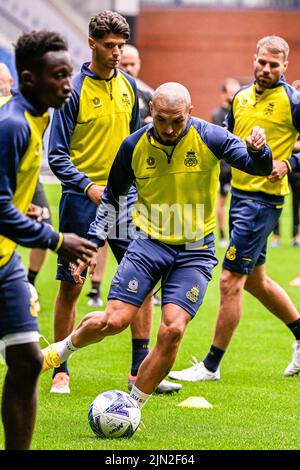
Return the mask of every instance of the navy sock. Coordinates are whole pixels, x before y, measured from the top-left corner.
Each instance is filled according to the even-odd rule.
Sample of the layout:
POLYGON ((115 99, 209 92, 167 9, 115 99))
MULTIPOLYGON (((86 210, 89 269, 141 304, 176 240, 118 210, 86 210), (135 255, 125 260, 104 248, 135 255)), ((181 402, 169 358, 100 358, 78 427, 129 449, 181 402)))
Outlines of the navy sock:
POLYGON ((296 340, 300 340, 300 318, 298 319, 292 323, 291 324, 287 324, 287 327, 291 330, 294 335, 296 339, 296 340))
POLYGON ((59 367, 54 369, 53 372, 52 377, 54 377, 57 373, 61 373, 62 372, 67 373, 68 376, 69 374, 67 363, 67 361, 66 361, 62 363, 59 367))
POLYGON ((203 361, 203 362, 205 366, 209 371, 214 372, 216 371, 218 367, 225 352, 225 351, 218 348, 212 345, 211 346, 210 350, 203 361))
POLYGON ((38 273, 38 271, 34 271, 30 269, 28 271, 27 277, 30 284, 35 285, 35 280, 38 273))
POLYGON ((140 365, 149 352, 149 339, 132 339, 132 360, 131 371, 131 375, 136 376, 140 365))
POLYGON ((92 286, 91 291, 89 295, 91 297, 96 297, 100 296, 100 283, 97 281, 92 281, 92 286))

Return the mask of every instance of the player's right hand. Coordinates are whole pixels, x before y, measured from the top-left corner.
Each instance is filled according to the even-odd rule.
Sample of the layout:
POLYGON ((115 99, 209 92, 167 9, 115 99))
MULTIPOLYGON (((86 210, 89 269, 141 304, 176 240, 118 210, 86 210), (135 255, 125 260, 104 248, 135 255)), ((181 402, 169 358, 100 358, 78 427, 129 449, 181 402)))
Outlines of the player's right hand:
POLYGON ((252 130, 246 140, 247 147, 255 151, 259 151, 260 150, 265 146, 266 142, 266 137, 265 130, 262 128, 258 126, 254 126, 252 130))
POLYGON ((87 190, 87 192, 86 193, 90 200, 96 204, 99 205, 101 202, 102 195, 104 191, 105 187, 106 186, 101 186, 94 184, 87 190))
POLYGON ((88 264, 92 258, 94 253, 97 253, 97 246, 89 240, 82 238, 75 234, 71 233, 63 233, 63 241, 58 251, 59 255, 68 260, 74 262, 78 263, 82 261, 88 264))

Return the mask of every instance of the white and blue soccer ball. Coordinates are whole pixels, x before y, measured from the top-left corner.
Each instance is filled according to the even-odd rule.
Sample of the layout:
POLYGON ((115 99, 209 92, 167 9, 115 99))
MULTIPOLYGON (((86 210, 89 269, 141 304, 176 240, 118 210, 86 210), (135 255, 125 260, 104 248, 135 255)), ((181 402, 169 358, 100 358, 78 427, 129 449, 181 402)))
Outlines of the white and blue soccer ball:
POLYGON ((137 429, 141 420, 141 412, 135 400, 131 398, 129 394, 125 392, 116 390, 111 390, 99 394, 94 400, 90 406, 88 414, 88 420, 91 428, 96 435, 101 438, 110 438, 131 437, 137 429))

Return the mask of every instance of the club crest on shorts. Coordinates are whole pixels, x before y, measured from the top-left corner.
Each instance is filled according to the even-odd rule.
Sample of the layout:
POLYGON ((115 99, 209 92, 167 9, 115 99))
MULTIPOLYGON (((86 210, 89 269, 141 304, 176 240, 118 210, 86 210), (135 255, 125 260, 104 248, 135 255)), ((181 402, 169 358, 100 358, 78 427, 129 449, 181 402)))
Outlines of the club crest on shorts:
POLYGON ((133 279, 129 281, 127 288, 127 290, 133 293, 137 293, 138 291, 138 281, 137 279, 133 279))
POLYGON ((236 258, 236 253, 237 249, 236 249, 235 245, 233 245, 229 247, 226 253, 226 258, 231 261, 234 261, 236 258))
POLYGON ((199 292, 200 294, 199 287, 200 286, 194 286, 190 289, 192 290, 187 291, 186 296, 187 299, 194 303, 197 303, 199 298, 199 292))

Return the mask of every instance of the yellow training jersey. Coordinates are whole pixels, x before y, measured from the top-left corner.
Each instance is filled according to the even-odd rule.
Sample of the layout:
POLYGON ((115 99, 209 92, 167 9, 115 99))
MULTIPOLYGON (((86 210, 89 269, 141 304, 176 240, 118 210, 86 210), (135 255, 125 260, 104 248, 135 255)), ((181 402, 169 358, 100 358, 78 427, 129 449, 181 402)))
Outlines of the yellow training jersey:
POLYGON ((169 244, 183 244, 199 241, 215 229, 215 211, 218 189, 219 161, 222 157, 230 164, 240 169, 256 174, 265 175, 272 171, 272 161, 270 149, 266 146, 260 153, 248 151, 245 143, 223 128, 195 118, 190 118, 178 143, 173 146, 166 146, 157 139, 152 123, 131 135, 123 142, 112 167, 107 186, 102 199, 102 203, 95 222, 90 228, 89 235, 96 243, 97 239, 104 239, 108 228, 112 223, 110 216, 112 207, 118 208, 120 204, 120 196, 127 193, 131 184, 135 182, 138 196, 132 214, 135 225, 150 237, 169 244))
POLYGON ((1 107, 0 112, 0 266, 4 265, 11 258, 17 243, 27 246, 50 247, 57 246, 58 236, 51 227, 44 224, 39 224, 24 216, 27 212, 35 190, 39 175, 42 156, 42 138, 49 121, 48 113, 40 115, 19 91, 1 107))
POLYGON ((63 184, 64 191, 84 192, 92 182, 101 185, 106 185, 109 172, 116 154, 124 138, 139 128, 139 114, 137 88, 133 78, 116 69, 115 75, 109 80, 102 79, 89 69, 89 64, 85 63, 82 68, 81 72, 74 77, 72 94, 69 102, 60 110, 54 112, 51 128, 49 147, 49 163, 53 172, 63 184))
MULTIPOLYGON (((265 129, 268 145, 270 146, 274 160, 284 160, 291 157, 295 143, 298 137, 300 125, 299 97, 294 89, 282 79, 273 87, 260 94, 255 91, 255 84, 242 88, 236 95, 234 99, 232 109, 227 118, 227 126, 229 130, 245 141, 254 126, 259 126, 265 129)), ((258 176, 249 175, 244 172, 234 168, 232 171, 232 187, 243 191, 262 192, 270 195, 283 196, 289 192, 287 176, 275 183, 269 182, 267 178, 258 176)))

